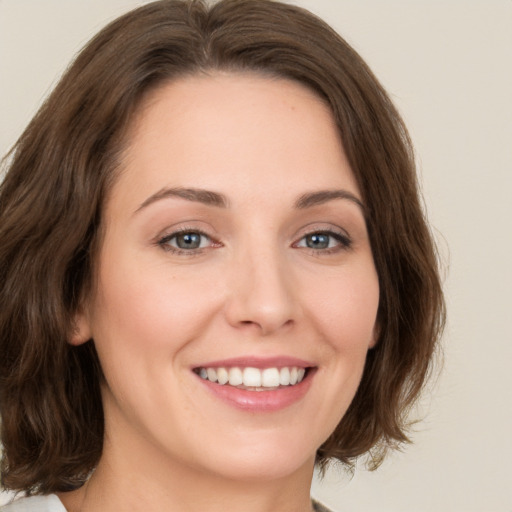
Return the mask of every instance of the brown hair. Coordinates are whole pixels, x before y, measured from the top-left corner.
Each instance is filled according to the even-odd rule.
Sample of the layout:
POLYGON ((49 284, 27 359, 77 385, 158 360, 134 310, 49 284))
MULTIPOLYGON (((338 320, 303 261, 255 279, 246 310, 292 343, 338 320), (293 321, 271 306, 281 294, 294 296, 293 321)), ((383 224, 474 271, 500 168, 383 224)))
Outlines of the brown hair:
POLYGON ((333 458, 350 465, 358 455, 371 451, 377 465, 387 448, 406 441, 407 412, 422 389, 443 324, 444 308, 434 247, 418 196, 413 151, 403 122, 381 86, 358 54, 326 24, 303 9, 269 0, 222 0, 208 8, 203 1, 161 0, 132 11, 107 26, 82 51, 17 142, 0 193, 0 403, 3 452, 0 481, 4 487, 29 493, 48 493, 80 487, 100 459, 103 439, 103 416, 100 392, 101 370, 92 340, 78 348, 67 343, 81 300, 89 294, 100 237, 102 206, 115 175, 124 135, 143 94, 162 83, 183 75, 211 70, 254 71, 292 79, 310 87, 330 105, 367 210, 367 223, 381 290, 378 320, 380 331, 378 345, 369 352, 362 381, 353 402, 337 428, 317 452, 320 465, 333 458))

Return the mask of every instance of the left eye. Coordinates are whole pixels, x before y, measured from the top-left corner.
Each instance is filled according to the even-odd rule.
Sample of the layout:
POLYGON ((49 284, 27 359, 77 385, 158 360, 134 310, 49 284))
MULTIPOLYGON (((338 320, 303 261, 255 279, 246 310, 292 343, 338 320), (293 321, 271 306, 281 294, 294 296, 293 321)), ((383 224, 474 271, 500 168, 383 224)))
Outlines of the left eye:
POLYGON ((315 250, 331 249, 340 246, 348 247, 350 244, 349 240, 345 237, 336 233, 324 232, 314 232, 316 233, 311 233, 303 237, 296 245, 296 247, 306 247, 315 250))
POLYGON ((187 231, 185 232, 176 233, 165 237, 159 243, 164 246, 166 246, 170 249, 185 250, 192 250, 204 248, 211 244, 210 238, 206 235, 202 233, 194 231, 187 231))

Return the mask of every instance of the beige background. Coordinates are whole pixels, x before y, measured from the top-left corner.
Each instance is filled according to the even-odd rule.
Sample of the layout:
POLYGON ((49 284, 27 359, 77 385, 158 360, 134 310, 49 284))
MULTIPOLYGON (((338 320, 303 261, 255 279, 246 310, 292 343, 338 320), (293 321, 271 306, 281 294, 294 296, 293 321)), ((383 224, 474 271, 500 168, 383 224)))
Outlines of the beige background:
MULTIPOLYGON (((512 255, 512 0, 302 0, 298 2, 326 19, 362 54, 390 92, 409 125, 417 149, 427 207, 446 263, 446 289, 450 320, 444 340, 445 361, 442 376, 424 400, 420 412, 426 416, 414 436, 416 444, 391 457, 376 474, 358 470, 352 479, 333 470, 322 484, 316 483, 313 492, 336 510, 355 512, 512 512, 512 325, 512 255)), ((0 153, 6 153, 70 59, 89 37, 114 17, 143 1, 129 0, 0 0, 0 153)))

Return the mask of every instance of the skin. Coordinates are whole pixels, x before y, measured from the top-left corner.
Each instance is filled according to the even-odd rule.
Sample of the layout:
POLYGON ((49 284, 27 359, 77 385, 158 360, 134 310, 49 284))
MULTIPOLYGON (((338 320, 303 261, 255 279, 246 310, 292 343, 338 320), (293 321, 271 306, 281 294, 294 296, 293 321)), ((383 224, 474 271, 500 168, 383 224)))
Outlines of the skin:
POLYGON ((105 234, 99 256, 96 292, 76 320, 78 328, 72 344, 94 339, 106 379, 103 389, 106 430, 104 451, 96 472, 82 489, 60 496, 68 510, 241 511, 310 511, 309 492, 316 450, 332 432, 347 409, 358 387, 368 349, 375 343, 379 287, 362 209, 352 198, 336 197, 302 209, 295 206, 302 195, 325 190, 342 190, 357 198, 361 197, 329 109, 316 95, 298 83, 250 74, 217 74, 187 77, 160 87, 144 100, 133 123, 119 178, 112 190, 104 212, 105 234), (210 393, 192 369, 205 362, 244 356, 268 357, 285 355, 312 361, 316 369, 305 397, 278 411, 254 412, 233 407, 210 393), (228 206, 218 206, 171 195, 157 196, 164 188, 201 188, 225 195, 228 206), (176 251, 177 239, 171 237, 178 229, 204 232, 199 249, 176 251), (309 247, 312 233, 330 232, 327 248, 309 247))

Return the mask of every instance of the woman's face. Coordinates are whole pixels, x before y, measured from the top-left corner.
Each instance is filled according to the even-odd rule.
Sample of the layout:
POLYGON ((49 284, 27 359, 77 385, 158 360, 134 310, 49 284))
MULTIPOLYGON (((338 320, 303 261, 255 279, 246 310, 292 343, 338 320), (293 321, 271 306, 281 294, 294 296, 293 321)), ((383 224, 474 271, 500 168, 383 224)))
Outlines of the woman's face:
POLYGON ((122 161, 120 177, 112 189, 104 214, 105 234, 99 257, 97 290, 78 322, 76 344, 92 336, 104 371, 103 395, 107 440, 104 455, 143 465, 146 457, 155 468, 160 463, 229 478, 278 478, 312 466, 317 449, 341 420, 359 385, 367 352, 375 340, 379 287, 358 190, 329 109, 309 90, 294 82, 251 75, 221 74, 190 77, 163 86, 145 100, 135 120, 122 161))

